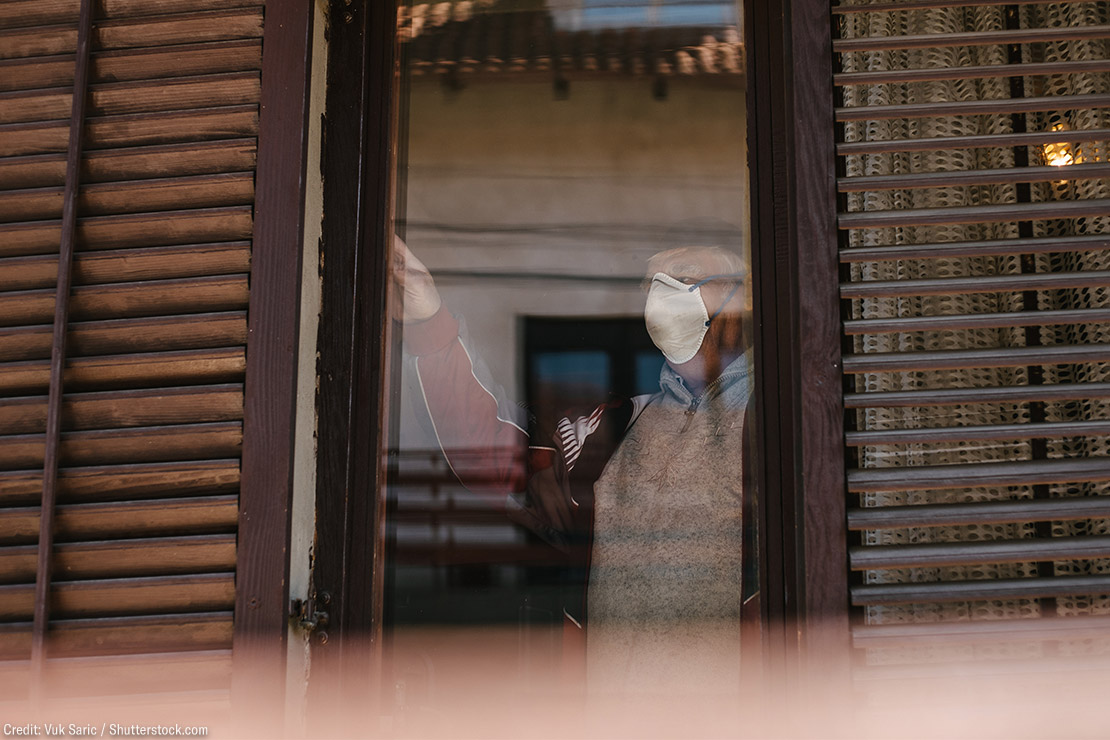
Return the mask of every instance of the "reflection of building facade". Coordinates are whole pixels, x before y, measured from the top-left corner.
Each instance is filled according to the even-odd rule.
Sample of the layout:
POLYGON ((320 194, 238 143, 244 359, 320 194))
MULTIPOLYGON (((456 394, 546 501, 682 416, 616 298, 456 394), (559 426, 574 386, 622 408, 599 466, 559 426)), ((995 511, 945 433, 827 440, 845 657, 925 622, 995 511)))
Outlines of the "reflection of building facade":
MULTIPOLYGON (((857 684, 894 675, 931 676, 940 662, 1103 652, 1110 577, 1105 345, 1110 63, 1105 5, 1095 2, 837 4, 808 0, 745 4, 746 33, 726 18, 624 30, 598 2, 431 3, 396 14, 384 4, 318 4, 315 17, 287 2, 73 3, 0 6, 0 562, 0 674, 11 698, 25 693, 27 659, 49 656, 68 693, 111 692, 91 679, 126 656, 184 669, 204 702, 227 706, 234 657, 261 643, 291 645, 290 674, 303 670, 306 643, 318 668, 339 665, 357 635, 381 636, 383 580, 391 563, 480 564, 486 585, 518 582, 499 567, 529 558, 540 547, 464 496, 416 430, 402 425, 400 468, 421 484, 387 507, 385 442, 389 375, 385 316, 387 202, 407 204, 406 237, 436 273, 514 396, 530 393, 522 357, 564 350, 539 340, 542 322, 599 315, 622 322, 640 311, 640 264, 667 223, 695 215, 731 219, 748 200, 757 291, 760 400, 767 421, 761 470, 765 640, 786 645, 785 618, 853 653, 857 684), (51 343, 59 258, 75 245, 65 344, 51 343), (391 119, 406 104, 404 188, 390 192, 391 119), (411 74, 405 96, 392 93, 392 34, 411 74), (397 524, 398 552, 386 551, 382 523, 397 524), (54 561, 37 557, 44 521, 54 561), (71 86, 82 92, 84 111, 71 109, 71 86), (80 7, 93 13, 92 30, 81 31, 80 7)), ((665 17, 667 3, 644 3, 643 18, 665 17)))

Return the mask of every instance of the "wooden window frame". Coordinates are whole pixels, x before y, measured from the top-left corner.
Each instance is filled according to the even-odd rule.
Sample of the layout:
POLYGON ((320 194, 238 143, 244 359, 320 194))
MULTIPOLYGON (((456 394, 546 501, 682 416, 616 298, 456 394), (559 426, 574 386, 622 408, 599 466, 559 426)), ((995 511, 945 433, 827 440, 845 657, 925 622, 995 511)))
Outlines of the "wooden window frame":
POLYGON ((282 704, 285 692, 285 658, 288 626, 290 551, 300 296, 304 225, 305 182, 313 3, 273 0, 265 5, 258 146, 248 325, 233 638, 233 701, 282 704))
MULTIPOLYGON (((814 655, 846 657, 848 646, 848 589, 835 184, 831 12, 828 0, 744 0, 748 71, 749 141, 753 267, 758 320, 756 389, 762 430, 759 465, 763 640, 769 675, 790 677, 814 655)), ((380 663, 384 567, 384 457, 364 452, 381 448, 388 405, 385 339, 388 229, 391 217, 391 141, 396 90, 396 3, 359 1, 331 3, 323 157, 324 191, 322 306, 318 345, 317 523, 313 581, 317 596, 329 599, 328 641, 313 648, 313 675, 328 677, 327 690, 317 681, 310 682, 310 704, 321 710, 356 698, 365 703, 380 663)))

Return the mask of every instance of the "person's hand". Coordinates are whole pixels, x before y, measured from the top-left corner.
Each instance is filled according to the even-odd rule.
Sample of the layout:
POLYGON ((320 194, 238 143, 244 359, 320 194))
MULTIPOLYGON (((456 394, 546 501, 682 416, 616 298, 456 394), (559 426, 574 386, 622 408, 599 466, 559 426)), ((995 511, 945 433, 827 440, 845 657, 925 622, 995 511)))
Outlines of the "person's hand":
POLYGON ((396 294, 401 296, 403 302, 402 317, 405 322, 419 321, 431 318, 439 309, 442 303, 441 299, 432 277, 426 266, 410 251, 405 243, 400 237, 395 235, 393 255, 393 277, 396 284, 396 294))

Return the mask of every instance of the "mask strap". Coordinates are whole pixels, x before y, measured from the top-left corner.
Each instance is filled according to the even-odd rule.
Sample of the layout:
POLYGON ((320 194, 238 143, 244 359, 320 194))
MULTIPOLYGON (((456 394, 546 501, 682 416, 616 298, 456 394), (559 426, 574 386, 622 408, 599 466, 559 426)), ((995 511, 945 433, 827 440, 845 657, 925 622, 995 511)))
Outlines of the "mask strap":
POLYGON ((721 305, 713 315, 706 320, 705 326, 709 327, 712 320, 716 318, 738 290, 740 284, 738 281, 721 305))
MULTIPOLYGON (((713 275, 703 279, 691 286, 688 291, 692 292, 706 283, 716 279, 736 277, 740 278, 744 277, 747 273, 734 273, 730 274, 725 274, 713 275)), ((716 318, 731 299, 736 293, 740 286, 740 281, 738 280, 728 295, 717 310, 705 322, 705 327, 709 327, 712 320, 716 318)))

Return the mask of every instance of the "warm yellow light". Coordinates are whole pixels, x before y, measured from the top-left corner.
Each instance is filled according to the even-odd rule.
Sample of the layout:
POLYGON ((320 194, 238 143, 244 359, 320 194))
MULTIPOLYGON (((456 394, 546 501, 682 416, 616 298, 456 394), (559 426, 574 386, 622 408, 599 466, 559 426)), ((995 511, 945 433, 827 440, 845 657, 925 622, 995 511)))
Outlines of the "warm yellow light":
MULTIPOLYGON (((1046 164, 1057 167, 1070 165, 1074 163, 1074 158, 1071 149, 1071 145, 1067 143, 1050 143, 1043 146, 1044 159, 1046 164)), ((1052 124, 1051 131, 1065 131, 1068 127, 1063 123, 1052 124)))

